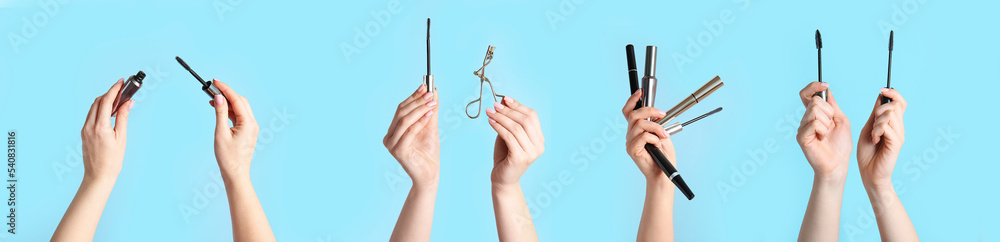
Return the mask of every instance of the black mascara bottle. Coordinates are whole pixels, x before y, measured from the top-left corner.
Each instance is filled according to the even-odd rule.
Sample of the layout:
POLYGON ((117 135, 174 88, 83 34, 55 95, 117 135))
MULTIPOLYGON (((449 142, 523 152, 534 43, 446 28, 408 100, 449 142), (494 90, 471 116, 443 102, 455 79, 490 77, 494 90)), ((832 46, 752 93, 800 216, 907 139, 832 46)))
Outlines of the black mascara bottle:
POLYGON ((146 76, 144 72, 140 71, 136 74, 131 76, 126 80, 121 88, 117 98, 114 104, 114 111, 110 114, 115 115, 119 109, 121 105, 130 100, 131 98, 138 90, 142 85, 142 81, 146 76))

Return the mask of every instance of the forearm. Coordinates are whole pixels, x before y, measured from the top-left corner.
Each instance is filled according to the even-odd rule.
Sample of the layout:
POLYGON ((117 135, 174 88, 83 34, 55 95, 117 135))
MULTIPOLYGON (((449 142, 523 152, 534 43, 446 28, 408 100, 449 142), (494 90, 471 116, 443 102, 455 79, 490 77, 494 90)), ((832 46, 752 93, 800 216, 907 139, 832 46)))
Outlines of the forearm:
POLYGON ((99 221, 116 180, 116 177, 112 177, 98 178, 85 175, 80 187, 76 195, 68 208, 51 239, 53 241, 92 241, 99 221))
POLYGON ((662 172, 653 178, 647 178, 646 191, 646 195, 636 241, 673 241, 674 234, 672 218, 673 216, 674 186, 670 180, 662 172))
POLYGON ((500 184, 494 183, 492 186, 492 193, 499 241, 538 241, 537 235, 526 201, 519 183, 509 184, 500 184))
POLYGON ((880 186, 866 184, 865 187, 874 211, 880 234, 882 241, 920 241, 914 227, 902 203, 891 184, 880 186))
POLYGON ((254 190, 248 174, 232 175, 223 174, 223 178, 226 188, 230 209, 232 224, 234 241, 274 241, 276 240, 270 227, 263 209, 254 190))
POLYGON ((433 184, 427 185, 414 184, 409 193, 398 218, 394 229, 391 236, 390 241, 429 241, 431 233, 436 195, 438 187, 437 180, 433 184))
POLYGON ((800 230, 798 241, 838 241, 841 209, 843 196, 843 192, 846 176, 822 175, 815 175, 812 191, 800 230))

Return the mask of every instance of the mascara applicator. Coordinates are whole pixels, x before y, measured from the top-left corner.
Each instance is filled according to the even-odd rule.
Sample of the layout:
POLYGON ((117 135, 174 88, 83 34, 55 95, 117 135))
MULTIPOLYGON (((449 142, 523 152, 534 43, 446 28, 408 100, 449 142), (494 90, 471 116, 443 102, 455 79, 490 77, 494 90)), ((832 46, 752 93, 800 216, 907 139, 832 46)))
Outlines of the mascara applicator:
MULTIPOLYGON (((891 90, 891 65, 892 61, 893 39, 893 31, 890 31, 889 44, 889 53, 888 64, 887 79, 887 83, 886 88, 890 88, 891 90)), ((881 104, 885 104, 891 102, 891 99, 887 97, 883 96, 881 98, 881 104)))
MULTIPOLYGON (((818 82, 822 83, 822 66, 821 57, 822 41, 820 32, 817 28, 815 35, 815 37, 817 52, 818 62, 817 60, 818 66, 818 82)), ((821 92, 818 92, 816 95, 820 96, 823 100, 827 100, 829 90, 825 90, 821 92)))
POLYGON ((184 68, 192 74, 202 85, 202 89, 209 97, 214 99, 216 95, 221 95, 225 96, 213 83, 212 81, 206 81, 202 79, 199 75, 190 68, 186 62, 182 60, 179 56, 174 57, 178 62, 184 68))
POLYGON ((429 17, 427 20, 426 47, 427 69, 427 74, 423 76, 423 80, 426 87, 428 93, 432 93, 434 89, 434 77, 431 73, 431 68, 430 35, 430 27, 431 21, 429 17))
POLYGON ((671 136, 675 135, 683 130, 683 128, 698 121, 716 113, 720 112, 724 108, 720 107, 701 115, 695 118, 690 120, 683 123, 675 123, 665 127, 665 131, 671 136))

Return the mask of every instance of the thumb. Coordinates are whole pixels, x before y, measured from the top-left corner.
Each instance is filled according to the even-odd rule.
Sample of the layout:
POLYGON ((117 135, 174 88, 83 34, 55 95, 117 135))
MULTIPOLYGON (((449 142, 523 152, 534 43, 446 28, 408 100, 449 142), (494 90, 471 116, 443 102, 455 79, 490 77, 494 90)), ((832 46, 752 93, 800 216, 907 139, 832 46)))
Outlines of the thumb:
POLYGON ((136 100, 129 100, 128 103, 123 105, 123 108, 120 108, 116 114, 115 127, 114 129, 116 134, 120 137, 126 137, 128 119, 130 111, 136 100))
POLYGON ((216 135, 217 135, 229 132, 228 113, 229 113, 227 100, 221 95, 217 94, 215 95, 214 104, 217 121, 216 128, 216 135))

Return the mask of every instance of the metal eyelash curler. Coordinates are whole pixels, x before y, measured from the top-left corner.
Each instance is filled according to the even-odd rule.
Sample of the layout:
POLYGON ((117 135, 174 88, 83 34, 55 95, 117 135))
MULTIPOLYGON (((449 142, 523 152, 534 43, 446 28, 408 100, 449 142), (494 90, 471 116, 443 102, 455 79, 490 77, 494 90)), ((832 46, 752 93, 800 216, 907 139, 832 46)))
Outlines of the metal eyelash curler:
POLYGON ((495 102, 501 102, 496 98, 499 97, 501 101, 505 96, 496 93, 491 81, 485 75, 485 68, 492 60, 494 47, 490 45, 484 58, 483 66, 476 71, 473 72, 473 74, 479 77, 481 82, 480 85, 480 97, 468 103, 466 107, 466 113, 469 118, 474 119, 478 118, 481 114, 482 98, 484 88, 484 84, 489 84, 493 98, 495 102), (472 105, 478 103, 477 114, 475 115, 471 115, 468 108, 472 105))

